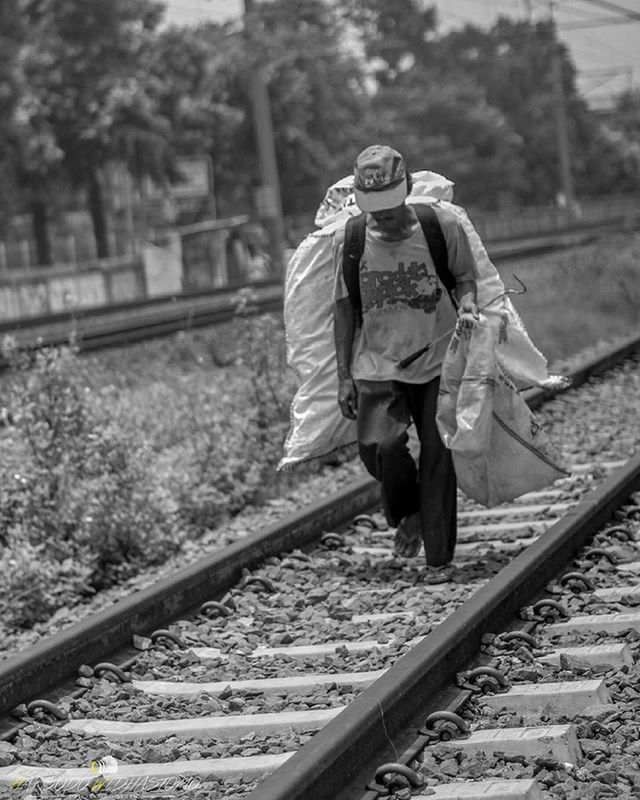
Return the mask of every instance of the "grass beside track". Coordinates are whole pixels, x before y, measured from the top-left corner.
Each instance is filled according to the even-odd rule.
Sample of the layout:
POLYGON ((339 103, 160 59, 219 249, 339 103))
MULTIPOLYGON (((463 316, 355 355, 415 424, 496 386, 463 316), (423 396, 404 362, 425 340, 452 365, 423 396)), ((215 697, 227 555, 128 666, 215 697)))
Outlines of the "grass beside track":
POLYGON ((501 276, 508 287, 518 287, 512 278, 512 273, 518 274, 528 288, 527 293, 514 299, 514 303, 521 316, 534 343, 551 361, 562 360, 599 341, 627 337, 640 329, 640 233, 611 235, 591 245, 511 263, 500 267, 501 276))

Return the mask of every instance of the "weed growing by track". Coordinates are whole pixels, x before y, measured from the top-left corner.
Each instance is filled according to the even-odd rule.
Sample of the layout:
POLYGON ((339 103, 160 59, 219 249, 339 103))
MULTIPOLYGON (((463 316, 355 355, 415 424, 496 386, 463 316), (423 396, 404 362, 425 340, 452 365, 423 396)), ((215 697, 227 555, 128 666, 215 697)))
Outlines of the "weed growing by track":
POLYGON ((50 616, 57 609, 128 578, 148 566, 162 562, 188 539, 194 540, 240 510, 273 496, 300 478, 275 472, 289 420, 288 411, 293 385, 285 365, 282 325, 274 316, 251 316, 251 294, 238 296, 238 315, 223 337, 186 332, 158 346, 158 358, 150 359, 137 348, 98 359, 78 356, 73 347, 41 350, 32 362, 4 342, 14 368, 2 386, 1 402, 11 423, 2 436, 0 467, 0 596, 3 600, 0 617, 8 629, 27 627, 50 616))
POLYGON ((143 440, 124 431, 105 410, 87 378, 88 363, 78 358, 72 348, 41 350, 30 365, 17 353, 13 353, 14 370, 6 398, 8 412, 13 424, 11 436, 4 441, 0 483, 0 526, 3 548, 0 560, 0 596, 5 597, 2 618, 15 626, 26 626, 49 615, 60 606, 131 575, 142 565, 162 562, 180 543, 172 533, 175 515, 169 500, 150 467, 150 453, 143 440))
POLYGON ((640 282, 638 278, 638 266, 640 262, 640 233, 609 236, 589 245, 501 266, 500 271, 506 285, 512 285, 511 273, 515 272, 527 284, 528 292, 514 301, 535 344, 551 360, 565 359, 589 345, 602 341, 631 335, 640 331, 640 282))

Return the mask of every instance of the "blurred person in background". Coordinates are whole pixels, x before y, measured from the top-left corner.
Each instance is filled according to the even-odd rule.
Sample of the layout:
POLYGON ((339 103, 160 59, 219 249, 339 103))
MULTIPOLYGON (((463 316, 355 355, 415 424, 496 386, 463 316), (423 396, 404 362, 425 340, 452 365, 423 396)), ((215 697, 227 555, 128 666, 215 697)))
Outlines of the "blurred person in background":
POLYGON ((244 233, 246 244, 249 255, 249 259, 248 272, 250 281, 254 281, 267 279, 271 273, 271 259, 267 251, 267 235, 262 225, 256 223, 246 226, 244 233))
POLYGON ((248 280, 249 270, 251 255, 247 247, 244 237, 240 228, 236 227, 230 230, 225 242, 226 252, 228 281, 230 286, 242 285, 246 284, 248 280))

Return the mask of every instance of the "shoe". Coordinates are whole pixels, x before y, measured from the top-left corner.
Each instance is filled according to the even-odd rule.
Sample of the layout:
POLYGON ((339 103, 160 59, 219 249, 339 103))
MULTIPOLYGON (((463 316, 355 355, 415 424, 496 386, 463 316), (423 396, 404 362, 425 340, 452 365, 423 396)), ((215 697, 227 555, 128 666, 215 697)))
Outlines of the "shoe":
POLYGON ((433 566, 427 565, 425 575, 425 583, 433 585, 449 582, 455 577, 457 570, 455 566, 451 563, 440 566, 433 566))
POLYGON ((421 529, 419 514, 415 513, 402 519, 397 528, 394 539, 394 553, 399 556, 407 558, 414 557, 419 553, 423 543, 421 529))

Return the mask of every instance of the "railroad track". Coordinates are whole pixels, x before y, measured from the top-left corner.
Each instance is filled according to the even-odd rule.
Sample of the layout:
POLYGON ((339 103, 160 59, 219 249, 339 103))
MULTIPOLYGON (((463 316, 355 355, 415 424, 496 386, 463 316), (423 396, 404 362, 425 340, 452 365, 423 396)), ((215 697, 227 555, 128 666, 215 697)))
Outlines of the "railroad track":
MULTIPOLYGON (((420 559, 393 559, 390 533, 374 509, 377 497, 373 482, 365 480, 279 526, 264 531, 60 634, 0 664, 0 699, 3 712, 40 697, 59 702, 64 711, 36 703, 25 718, 4 718, 4 734, 15 742, 0 772, 0 784, 39 779, 54 792, 67 779, 85 785, 104 778, 114 791, 134 782, 181 780, 180 791, 211 798, 251 796, 251 800, 282 800, 377 797, 387 791, 381 784, 390 771, 379 773, 375 792, 364 789, 384 761, 407 762, 412 794, 419 797, 425 783, 442 783, 477 771, 435 741, 448 735, 452 717, 423 725, 431 711, 458 709, 464 724, 487 720, 492 728, 507 728, 515 713, 500 710, 539 668, 557 682, 557 675, 585 671, 583 656, 552 654, 562 667, 538 665, 539 651, 559 633, 545 619, 564 614, 549 598, 581 616, 630 601, 637 551, 637 510, 629 499, 640 487, 640 457, 628 458, 630 440, 601 453, 575 451, 570 478, 499 509, 483 510, 461 500, 457 573, 445 584, 427 584, 420 559), (455 688, 455 677, 478 659, 482 640, 492 650, 480 658, 499 663, 512 687, 505 693, 479 697, 477 688, 455 688), (511 654, 504 640, 485 638, 514 625, 514 616, 537 599, 550 581, 579 567, 585 577, 554 584, 543 605, 534 606, 520 625, 537 627, 538 647, 526 656, 521 645, 511 654), (125 684, 110 682, 119 671, 103 664, 107 658, 125 668, 125 684), (88 754, 106 768, 118 770, 101 777, 87 765, 88 754), (46 755, 33 758, 34 747, 41 747, 46 755), (597 547, 582 550, 595 535, 597 547), (334 532, 347 522, 346 536, 334 532), (573 595, 581 580, 585 594, 573 595), (317 544, 322 531, 332 532, 317 544)), ((514 754, 516 734, 505 744, 510 760, 493 759, 490 774, 501 778, 519 764, 525 772, 540 768, 537 784, 510 786, 511 797, 537 798, 554 777, 560 752, 570 749, 563 763, 579 762, 573 731, 543 733, 542 753, 514 754), (566 750, 544 750, 557 733, 566 750)), ((565 414, 618 392, 629 398, 638 388, 637 340, 581 367, 574 380, 578 383, 626 358, 626 364, 614 370, 614 389, 607 389, 610 377, 566 398, 565 414)), ((586 688, 590 701, 616 700, 601 681, 586 688)), ((574 727, 598 742, 598 730, 580 718, 574 727)), ((584 766, 560 767, 569 783, 584 766)), ((606 679, 624 690, 624 679, 613 672, 606 679)), ((475 674, 480 686, 503 680, 475 674)), ((539 392, 528 397, 534 407, 546 399, 539 392)), ((441 788, 436 797, 453 797, 451 789, 441 788)), ((616 624, 632 625, 626 616, 616 624)))
MULTIPOLYGON (((68 344, 71 337, 80 351, 94 351, 173 334, 179 331, 226 323, 237 315, 237 293, 241 287, 225 288, 204 290, 181 296, 163 297, 87 309, 80 308, 39 317, 10 321, 0 321, 0 336, 11 335, 21 349, 28 351, 45 346, 59 346, 68 344)), ((579 229, 548 233, 517 240, 498 242, 489 247, 490 256, 497 264, 520 258, 587 244, 603 236, 628 229, 628 222, 619 220, 586 229, 579 229)), ((281 311, 283 301, 281 280, 265 280, 244 288, 252 290, 252 302, 243 310, 243 314, 258 314, 281 311)), ((9 362, 0 353, 0 371, 9 368, 9 362)))
MULTIPOLYGON (((281 311, 282 307, 282 282, 271 280, 233 289, 214 290, 181 297, 157 299, 143 303, 125 303, 93 310, 81 314, 60 314, 20 321, 19 327, 11 322, 0 323, 0 335, 11 335, 20 350, 28 352, 42 348, 68 345, 72 339, 79 351, 88 352, 122 346, 187 330, 228 322, 238 315, 238 292, 242 289, 251 291, 251 301, 243 305, 241 313, 245 316, 281 311)), ((0 354, 0 371, 10 368, 10 361, 0 354)))

